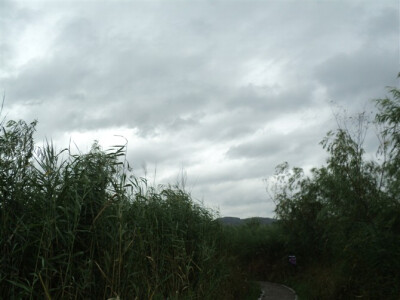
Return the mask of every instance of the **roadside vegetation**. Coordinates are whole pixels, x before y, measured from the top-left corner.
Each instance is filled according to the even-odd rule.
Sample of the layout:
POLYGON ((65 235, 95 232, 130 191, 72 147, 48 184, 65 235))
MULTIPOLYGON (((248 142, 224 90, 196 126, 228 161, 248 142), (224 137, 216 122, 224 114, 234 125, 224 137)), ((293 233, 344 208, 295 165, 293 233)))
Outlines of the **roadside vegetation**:
POLYGON ((290 168, 286 162, 276 167, 276 176, 268 181, 268 189, 276 204, 276 222, 270 226, 261 226, 255 223, 226 229, 231 239, 231 249, 241 263, 242 268, 252 274, 259 280, 269 280, 286 284, 294 288, 302 299, 400 299, 400 293, 400 89, 390 88, 388 97, 376 101, 377 113, 371 121, 365 113, 347 119, 342 116, 337 116, 338 128, 328 133, 320 144, 330 154, 325 165, 313 169, 307 173, 300 168, 290 168), (375 130, 379 142, 379 146, 375 155, 365 154, 364 141, 368 130, 375 130), (289 264, 288 255, 295 255, 297 260, 296 265, 289 264))
POLYGON ((105 151, 95 142, 90 152, 85 154, 72 154, 68 148, 57 152, 51 143, 35 149, 34 136, 36 121, 29 124, 23 121, 3 121, 1 125, 0 145, 0 296, 5 299, 221 299, 245 299, 249 292, 246 277, 235 269, 236 264, 226 252, 222 237, 223 233, 222 226, 215 220, 216 214, 193 201, 189 194, 177 187, 170 186, 148 187, 146 180, 132 176, 125 155, 125 146, 116 146, 109 151, 105 151))
POLYGON ((286 163, 278 166, 274 196, 276 203, 276 214, 287 241, 286 249, 297 256, 298 265, 295 276, 289 279, 296 290, 307 299, 399 299, 400 295, 400 105, 400 89, 390 88, 390 96, 376 101, 378 112, 371 123, 364 113, 339 126, 337 130, 329 133, 321 143, 330 155, 325 165, 311 170, 311 174, 306 176, 301 168, 290 169, 286 163), (369 125, 375 125, 377 136, 380 142, 374 159, 366 159, 364 143, 369 125))
POLYGON ((0 294, 4 299, 256 299, 259 294, 255 280, 268 280, 286 284, 295 289, 301 299, 400 299, 400 90, 391 88, 389 97, 376 101, 378 112, 372 121, 363 113, 350 122, 338 122, 339 128, 328 133, 320 144, 330 154, 325 165, 306 172, 299 168, 290 168, 287 163, 280 164, 268 186, 276 205, 276 222, 264 226, 254 219, 241 226, 223 226, 217 219, 218 215, 192 199, 189 193, 178 186, 148 186, 146 179, 134 177, 126 160, 125 145, 119 145, 105 151, 95 142, 90 152, 74 154, 68 149, 57 151, 51 143, 36 148, 34 142, 35 122, 4 120, 0 123, 0 294), (368 159, 363 146, 367 130, 375 127, 380 144, 374 159, 368 159), (288 263, 288 255, 296 255, 296 265, 288 263))

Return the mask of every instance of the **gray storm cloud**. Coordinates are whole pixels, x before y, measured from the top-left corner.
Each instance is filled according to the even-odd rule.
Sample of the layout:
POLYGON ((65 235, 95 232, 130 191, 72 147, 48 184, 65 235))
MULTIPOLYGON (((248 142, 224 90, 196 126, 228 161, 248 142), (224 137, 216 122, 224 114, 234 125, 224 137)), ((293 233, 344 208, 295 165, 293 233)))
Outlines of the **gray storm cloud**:
POLYGON ((379 2, 351 1, 344 2, 326 1, 198 1, 187 3, 180 1, 79 1, 33 1, 2 1, 0 18, 1 50, 0 85, 6 96, 5 110, 9 118, 39 119, 38 138, 49 137, 59 144, 73 136, 88 145, 95 139, 111 140, 110 134, 124 134, 130 139, 128 157, 140 173, 140 165, 147 164, 150 170, 157 165, 157 179, 163 182, 174 181, 182 168, 186 169, 193 196, 204 201, 209 207, 220 207, 222 215, 251 216, 258 215, 273 216, 273 203, 269 202, 262 179, 272 175, 277 164, 287 160, 293 165, 308 167, 322 164, 326 155, 318 144, 328 130, 336 126, 331 110, 331 101, 354 112, 363 110, 371 99, 386 95, 385 86, 395 85, 399 64, 399 14, 397 0, 379 2))

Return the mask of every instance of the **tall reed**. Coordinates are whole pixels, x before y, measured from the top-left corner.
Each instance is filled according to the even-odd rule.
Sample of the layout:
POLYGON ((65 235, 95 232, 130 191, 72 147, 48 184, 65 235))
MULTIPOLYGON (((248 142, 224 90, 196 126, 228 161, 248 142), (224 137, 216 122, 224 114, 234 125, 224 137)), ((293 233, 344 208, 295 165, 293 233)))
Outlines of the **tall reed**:
POLYGON ((51 142, 35 149, 33 138, 36 122, 30 123, 9 121, 1 126, 0 148, 0 296, 9 299, 107 299, 112 298, 131 299, 232 299, 241 292, 232 285, 232 272, 221 243, 222 229, 213 212, 194 202, 189 194, 177 187, 169 186, 149 187, 144 179, 137 178, 132 175, 125 160, 125 146, 116 146, 109 151, 103 151, 96 142, 88 154, 72 154, 68 148, 57 152, 51 142))

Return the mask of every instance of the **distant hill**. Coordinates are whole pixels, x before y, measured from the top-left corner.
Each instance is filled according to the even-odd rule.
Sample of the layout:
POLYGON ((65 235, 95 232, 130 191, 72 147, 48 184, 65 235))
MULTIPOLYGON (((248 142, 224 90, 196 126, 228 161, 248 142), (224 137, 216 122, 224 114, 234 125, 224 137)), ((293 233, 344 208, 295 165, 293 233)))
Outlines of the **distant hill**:
POLYGON ((224 217, 216 219, 219 221, 224 225, 234 225, 232 226, 238 225, 242 225, 252 221, 255 220, 259 221, 261 225, 262 224, 265 225, 270 224, 276 221, 275 219, 271 218, 263 217, 259 217, 245 218, 243 219, 235 217, 224 217))

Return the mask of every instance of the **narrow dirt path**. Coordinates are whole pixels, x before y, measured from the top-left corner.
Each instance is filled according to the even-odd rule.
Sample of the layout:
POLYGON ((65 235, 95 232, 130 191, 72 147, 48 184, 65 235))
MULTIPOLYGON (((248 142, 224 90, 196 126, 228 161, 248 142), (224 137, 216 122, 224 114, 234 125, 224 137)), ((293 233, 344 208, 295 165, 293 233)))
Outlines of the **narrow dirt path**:
POLYGON ((274 283, 268 282, 258 282, 260 285, 262 293, 258 300, 293 300, 297 299, 295 292, 291 289, 282 285, 274 283))

